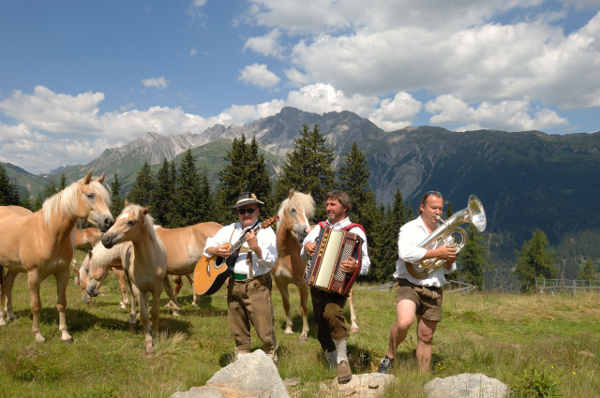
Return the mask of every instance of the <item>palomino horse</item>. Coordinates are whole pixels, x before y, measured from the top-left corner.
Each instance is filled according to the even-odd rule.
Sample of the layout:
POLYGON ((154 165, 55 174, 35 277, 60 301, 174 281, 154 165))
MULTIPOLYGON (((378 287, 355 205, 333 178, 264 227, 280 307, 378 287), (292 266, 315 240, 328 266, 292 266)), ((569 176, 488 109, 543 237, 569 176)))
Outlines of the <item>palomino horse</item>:
POLYGON ((278 211, 279 220, 276 231, 276 240, 278 256, 272 271, 272 275, 281 294, 286 318, 285 334, 292 334, 292 323, 290 315, 290 304, 288 287, 289 283, 294 283, 299 289, 301 302, 300 307, 303 323, 300 339, 305 341, 308 335, 309 327, 307 316, 308 290, 304 277, 306 265, 306 260, 300 256, 301 245, 304 238, 310 230, 309 218, 314 215, 315 204, 312 196, 291 189, 287 198, 281 204, 278 211))
MULTIPOLYGON (((88 251, 92 249, 96 243, 100 241, 102 233, 99 229, 94 227, 88 228, 73 228, 73 244, 74 248, 88 251)), ((79 285, 79 274, 77 266, 77 260, 74 255, 71 265, 73 271, 75 275, 75 283, 79 285)))
MULTIPOLYGON (((66 306, 66 289, 69 277, 70 265, 73 254, 72 231, 78 218, 90 218, 103 230, 109 229, 114 220, 108 208, 110 201, 108 190, 102 185, 105 176, 93 180, 90 171, 87 175, 46 200, 40 210, 34 213, 23 212, 16 216, 13 209, 0 210, 0 228, 3 238, 0 242, 0 264, 8 269, 9 273, 26 272, 27 276, 33 322, 32 331, 37 342, 46 341, 39 330, 39 316, 41 305, 39 288, 42 281, 50 274, 55 275, 57 282, 57 308, 59 315, 59 330, 61 334, 61 340, 71 342, 72 338, 67 329, 65 310, 66 306)), ((2 302, 9 291, 12 285, 2 289, 2 302)), ((0 319, 5 322, 4 307, 0 304, 0 319)))
MULTIPOLYGON (((188 277, 193 271, 196 263, 202 255, 206 239, 215 235, 222 226, 214 222, 204 222, 184 227, 171 229, 155 226, 156 234, 164 244, 167 251, 167 274, 179 277, 184 276, 188 277)), ((98 245, 92 249, 92 261, 84 262, 80 270, 80 283, 82 287, 87 286, 87 281, 90 277, 96 279, 96 283, 100 283, 106 275, 109 267, 117 267, 121 265, 121 253, 113 247, 109 252, 102 245, 98 245)), ((176 280, 176 289, 173 293, 168 279, 163 282, 171 303, 177 310, 176 297, 181 287, 176 280)), ((194 295, 192 304, 196 305, 196 295, 194 295)))
MULTIPOLYGON (((163 281, 166 276, 166 250, 164 244, 156 235, 152 217, 148 214, 149 208, 127 203, 111 228, 105 232, 102 238, 102 243, 106 248, 110 248, 121 242, 132 242, 131 249, 121 249, 121 253, 125 252, 125 256, 121 258, 123 267, 130 282, 134 296, 140 307, 140 317, 144 332, 145 348, 147 355, 153 352, 153 338, 158 337, 159 325, 159 302, 163 281), (148 316, 148 293, 152 294, 151 325, 148 316)), ((96 285, 90 280, 87 287, 88 294, 93 297, 98 294, 96 285)))
MULTIPOLYGON (((109 249, 105 248, 101 242, 97 242, 93 247, 85 256, 77 273, 77 282, 81 289, 82 301, 89 303, 92 301, 92 297, 89 296, 86 290, 89 277, 89 271, 91 267, 91 263, 101 264, 103 273, 110 269, 118 280, 122 298, 119 304, 120 308, 125 309, 130 302, 128 293, 130 293, 127 281, 121 263, 121 246, 132 244, 130 242, 126 242, 116 245, 109 249)), ((106 275, 102 275, 103 280, 106 275)))
MULTIPOLYGON (((313 216, 315 205, 312 196, 291 189, 287 198, 281 204, 278 212, 279 220, 276 233, 278 256, 272 271, 277 286, 281 294, 286 318, 285 334, 292 334, 292 322, 290 316, 290 306, 288 286, 290 282, 295 284, 299 289, 301 301, 300 309, 303 320, 303 325, 300 340, 306 340, 309 329, 307 317, 308 286, 306 284, 304 276, 306 265, 306 258, 299 256, 302 242, 311 229, 308 219, 313 216)), ((351 288, 347 301, 349 305, 351 325, 350 331, 355 333, 359 331, 355 309, 353 303, 353 293, 351 288)))

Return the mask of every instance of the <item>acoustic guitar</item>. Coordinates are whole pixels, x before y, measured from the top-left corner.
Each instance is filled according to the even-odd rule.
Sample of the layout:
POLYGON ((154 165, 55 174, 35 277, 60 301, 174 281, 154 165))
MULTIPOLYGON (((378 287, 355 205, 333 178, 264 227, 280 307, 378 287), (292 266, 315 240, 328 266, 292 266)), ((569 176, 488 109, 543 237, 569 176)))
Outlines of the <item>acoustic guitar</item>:
POLYGON ((233 268, 238 257, 240 248, 246 240, 245 235, 251 230, 257 231, 260 229, 267 228, 279 219, 277 215, 259 223, 258 221, 254 224, 245 228, 244 229, 240 238, 231 246, 231 253, 226 259, 218 256, 207 257, 203 256, 196 264, 193 277, 193 286, 194 294, 201 295, 210 295, 218 291, 223 284, 233 273, 233 268))

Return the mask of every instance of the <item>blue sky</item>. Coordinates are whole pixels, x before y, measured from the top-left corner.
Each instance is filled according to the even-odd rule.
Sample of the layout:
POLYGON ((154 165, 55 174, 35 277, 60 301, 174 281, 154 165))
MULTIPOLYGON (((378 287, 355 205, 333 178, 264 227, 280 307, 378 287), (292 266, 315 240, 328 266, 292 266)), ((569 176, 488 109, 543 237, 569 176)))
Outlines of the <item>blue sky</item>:
POLYGON ((315 113, 351 110, 389 131, 417 125, 435 125, 458 131, 483 128, 516 131, 537 129, 552 134, 599 131, 600 97, 600 0, 460 0, 398 1, 378 0, 258 0, 236 1, 196 0, 174 1, 89 1, 4 1, 0 14, 0 159, 39 174, 63 165, 87 163, 108 147, 120 146, 150 131, 166 135, 201 132, 215 124, 241 124, 278 113, 283 106, 292 106, 315 113))

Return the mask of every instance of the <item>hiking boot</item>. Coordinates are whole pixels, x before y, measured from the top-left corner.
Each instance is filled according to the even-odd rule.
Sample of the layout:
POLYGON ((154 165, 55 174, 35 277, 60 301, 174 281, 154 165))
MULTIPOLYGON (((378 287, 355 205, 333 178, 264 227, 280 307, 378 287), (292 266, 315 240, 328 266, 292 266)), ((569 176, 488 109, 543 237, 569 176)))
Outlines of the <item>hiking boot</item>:
POLYGON ((339 384, 344 384, 349 382, 352 378, 352 373, 350 367, 350 366, 347 360, 342 360, 341 362, 337 364, 337 380, 339 384))
POLYGON ((381 361, 378 366, 378 368, 377 372, 379 373, 383 373, 385 374, 390 373, 393 366, 394 359, 390 358, 386 355, 381 361))

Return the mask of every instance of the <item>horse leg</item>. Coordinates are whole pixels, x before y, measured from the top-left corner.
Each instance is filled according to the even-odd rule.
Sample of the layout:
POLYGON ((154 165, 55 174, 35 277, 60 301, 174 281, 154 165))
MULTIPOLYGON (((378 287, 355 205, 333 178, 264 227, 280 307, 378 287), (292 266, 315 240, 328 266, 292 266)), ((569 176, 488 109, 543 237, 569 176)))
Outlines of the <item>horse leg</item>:
MULTIPOLYGON (((192 274, 187 274, 185 275, 193 291, 193 281, 192 274)), ((197 301, 198 295, 197 296, 194 292, 192 295, 192 304, 193 306, 197 306, 198 305, 197 301)))
POLYGON ((128 294, 127 287, 127 282, 125 278, 125 274, 124 271, 118 271, 115 269, 113 269, 113 273, 117 276, 121 293, 122 298, 119 304, 120 308, 124 310, 127 308, 127 304, 129 304, 128 294))
POLYGON ((169 308, 172 308, 173 312, 172 312, 174 316, 179 316, 178 310, 180 310, 180 308, 177 303, 177 301, 172 289, 169 279, 167 275, 166 274, 163 280, 163 285, 166 292, 170 299, 166 306, 169 308))
POLYGON ((9 321, 17 319, 17 318, 13 311, 12 300, 12 289, 14 285, 14 282, 18 274, 17 272, 7 271, 5 280, 6 310, 7 316, 7 320, 9 321))
POLYGON ((350 331, 351 333, 355 333, 359 332, 359 326, 357 325, 357 321, 356 312, 353 303, 353 289, 350 289, 348 300, 350 312, 351 323, 351 327, 350 331))
POLYGON ((6 294, 5 292, 6 286, 4 282, 4 273, 3 266, 0 265, 0 326, 5 326, 7 323, 5 310, 6 294))
POLYGON ((286 320, 286 324, 284 334, 289 335, 293 334, 292 326, 292 322, 290 314, 290 309, 289 292, 288 285, 289 281, 287 279, 275 277, 276 283, 282 297, 282 302, 284 309, 286 320))
MULTIPOLYGON (((148 344, 146 343, 146 351, 147 353, 152 353, 152 347, 154 339, 158 339, 159 335, 159 323, 160 301, 160 296, 162 291, 162 287, 159 283, 153 290, 153 299, 151 311, 152 321, 152 331, 150 337, 150 351, 148 352, 148 344)), ((148 341, 146 337, 146 342, 148 341)))
POLYGON ((175 275, 173 279, 174 285, 173 293, 175 297, 177 297, 182 287, 183 283, 182 276, 180 275, 175 275))
POLYGON ((127 285, 130 297, 131 297, 130 304, 130 312, 129 321, 130 329, 134 327, 136 323, 136 300, 140 307, 141 312, 141 301, 139 297, 140 293, 138 289, 129 281, 128 281, 127 285))
POLYGON ((68 267, 63 270, 56 273, 55 275, 57 283, 57 303, 56 307, 58 311, 59 317, 59 330, 61 333, 61 341, 71 343, 73 342, 72 336, 69 334, 66 321, 66 309, 67 305, 66 294, 67 285, 69 281, 70 270, 68 267))
POLYGON ((304 280, 299 280, 297 284, 300 294, 301 301, 300 306, 300 311, 302 315, 303 324, 301 333, 299 339, 303 341, 307 340, 309 329, 308 316, 307 318, 308 310, 308 297, 309 293, 308 286, 304 280))
POLYGON ((45 339, 41 333, 39 327, 39 318, 41 307, 40 291, 39 291, 41 280, 38 271, 34 269, 34 270, 28 272, 27 276, 28 280, 28 286, 30 298, 30 304, 32 315, 32 332, 36 341, 37 342, 41 343, 45 342, 45 339))
MULTIPOLYGON (((151 354, 153 349, 152 345, 152 341, 151 328, 149 323, 148 312, 147 292, 140 292, 139 296, 140 314, 140 318, 142 325, 144 335, 145 349, 146 354, 151 354)), ((157 302, 158 298, 156 296, 153 305, 157 302)))

